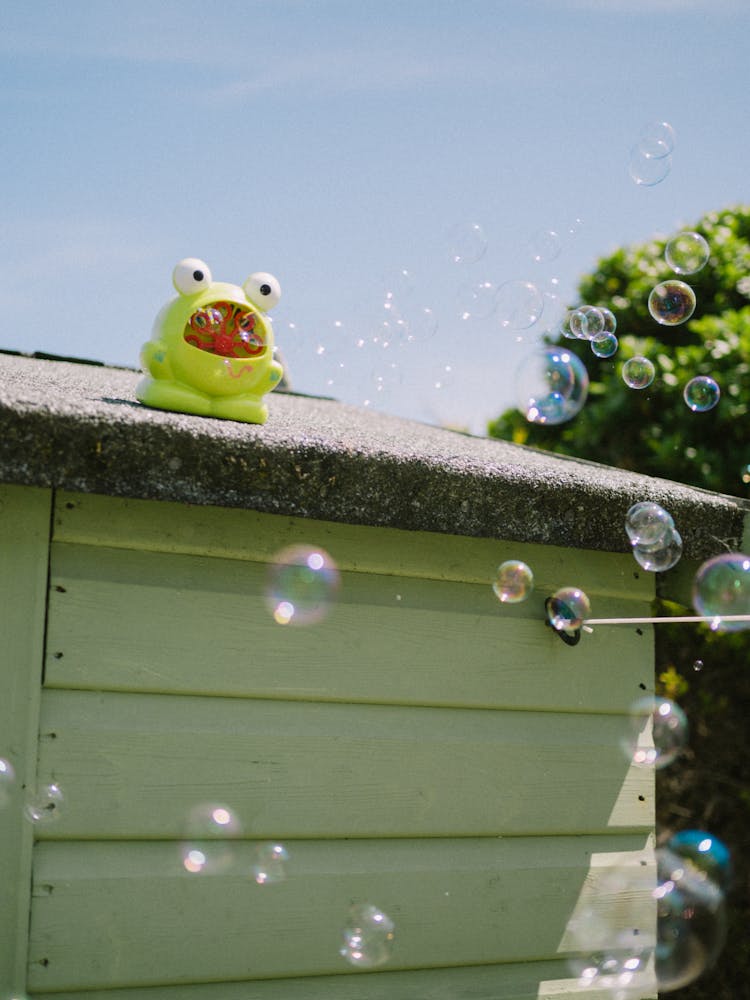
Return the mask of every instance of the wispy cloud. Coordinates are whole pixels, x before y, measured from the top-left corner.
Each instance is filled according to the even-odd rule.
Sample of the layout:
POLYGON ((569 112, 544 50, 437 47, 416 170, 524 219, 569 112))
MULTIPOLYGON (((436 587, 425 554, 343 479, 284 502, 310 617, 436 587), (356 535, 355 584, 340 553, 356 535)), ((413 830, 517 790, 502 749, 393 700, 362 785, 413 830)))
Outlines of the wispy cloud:
POLYGON ((204 96, 211 102, 241 101, 270 92, 278 94, 285 92, 311 94, 404 91, 410 88, 453 82, 457 84, 512 78, 523 66, 528 68, 528 56, 517 67, 507 60, 500 64, 475 51, 465 56, 449 50, 436 54, 393 48, 351 48, 345 49, 316 50, 298 55, 290 55, 272 61, 255 63, 249 74, 208 91, 204 96))

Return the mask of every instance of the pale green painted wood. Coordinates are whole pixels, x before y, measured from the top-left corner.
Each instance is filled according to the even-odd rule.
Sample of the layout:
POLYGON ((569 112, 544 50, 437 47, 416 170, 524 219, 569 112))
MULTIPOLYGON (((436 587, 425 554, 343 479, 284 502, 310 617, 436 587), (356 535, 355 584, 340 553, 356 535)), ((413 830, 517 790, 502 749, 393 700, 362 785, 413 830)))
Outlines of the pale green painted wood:
POLYGON ((628 765, 618 743, 626 730, 626 719, 616 716, 395 707, 83 692, 45 691, 42 704, 40 773, 54 778, 66 791, 67 807, 57 822, 40 829, 40 835, 55 838, 172 838, 184 835, 186 817, 197 803, 219 799, 236 812, 248 837, 483 836, 501 834, 597 833, 625 829, 651 830, 654 803, 652 772, 628 765))
POLYGON ((567 964, 563 961, 531 963, 481 966, 409 972, 382 972, 253 982, 209 984, 205 985, 45 994, 35 994, 35 1000, 613 1000, 610 990, 581 988, 570 976, 567 964))
POLYGON ((28 919, 31 880, 32 828, 23 815, 24 788, 35 787, 39 696, 41 684, 51 505, 50 491, 0 484, 0 638, 2 645, 0 662, 0 756, 10 761, 15 770, 16 782, 9 792, 7 803, 0 810, 0 911, 2 922, 0 934, 0 989, 21 992, 25 990, 28 919))
MULTIPOLYGON (((626 860, 633 865, 652 863, 652 841, 642 835, 597 837, 318 841, 290 841, 286 882, 260 886, 247 876, 253 857, 252 845, 238 844, 234 869, 211 878, 186 874, 174 845, 167 843, 42 843, 36 848, 29 954, 30 992, 162 985, 331 974, 341 972, 340 935, 352 900, 373 901, 396 922, 397 943, 389 970, 558 959, 567 924, 582 892, 594 892, 606 865, 626 860)), ((649 899, 642 912, 644 928, 652 929, 653 907, 649 899)))
MULTIPOLYGON (((524 559, 535 571, 536 589, 543 598, 561 586, 574 585, 603 596, 649 601, 653 599, 653 575, 641 571, 631 556, 498 540, 336 523, 228 508, 209 507, 61 492, 57 496, 54 539, 58 541, 269 562, 284 545, 309 542, 329 549, 341 569, 403 577, 421 577, 489 585, 496 565, 509 558, 524 559)), ((498 510, 496 533, 502 539, 502 510, 498 510)))
MULTIPOLYGON (((327 619, 311 628, 277 626, 264 605, 266 568, 254 562, 63 543, 53 544, 46 682, 48 686, 300 699, 519 708, 555 711, 625 712, 640 693, 653 688, 653 649, 651 628, 598 629, 571 649, 544 623, 543 592, 516 606, 501 606, 488 585, 344 572, 340 593, 327 619)), ((649 612, 646 601, 607 597, 590 590, 592 605, 601 615, 649 612)))

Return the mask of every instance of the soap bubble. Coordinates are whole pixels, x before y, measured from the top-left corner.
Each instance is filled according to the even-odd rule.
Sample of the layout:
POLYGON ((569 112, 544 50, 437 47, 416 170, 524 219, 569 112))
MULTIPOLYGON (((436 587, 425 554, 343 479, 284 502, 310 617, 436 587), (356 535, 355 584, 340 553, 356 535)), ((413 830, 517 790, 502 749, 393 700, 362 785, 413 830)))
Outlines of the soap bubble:
POLYGON ((675 855, 689 863, 709 878, 722 889, 727 890, 732 878, 732 868, 730 852, 724 843, 718 838, 704 830, 688 829, 679 832, 670 837, 666 845, 667 849, 675 855))
POLYGON ((429 306, 421 306, 415 309, 410 309, 408 315, 408 322, 411 340, 420 342, 432 339, 437 331, 438 327, 438 319, 434 311, 429 306))
POLYGON ((648 308, 652 318, 662 325, 671 326, 679 325, 685 322, 692 316, 696 306, 696 298, 692 288, 684 282, 676 279, 670 279, 656 285, 649 294, 648 303, 648 308))
POLYGON ((617 326, 617 321, 615 315, 608 307, 598 306, 597 308, 602 315, 604 320, 604 331, 608 334, 614 334, 617 326))
POLYGON ((622 367, 622 378, 626 385, 630 388, 641 390, 646 388, 651 385, 655 377, 655 367, 649 359, 640 355, 636 355, 625 362, 622 367))
POLYGON ((729 553, 711 558, 702 564, 696 574, 693 584, 693 606, 699 615, 713 618, 712 627, 724 631, 737 631, 750 628, 750 622, 722 621, 722 616, 731 615, 750 615, 750 557, 737 553, 729 553))
POLYGON ((741 477, 742 483, 746 485, 750 484, 750 463, 742 468, 741 473, 741 477))
POLYGON ((656 121, 648 124, 641 130, 638 147, 644 156, 653 159, 665 158, 673 152, 676 140, 675 130, 668 122, 656 121))
POLYGON ((4 807, 9 803, 15 784, 15 771, 10 761, 5 758, 0 757, 0 808, 4 807))
POLYGON ((265 843, 257 846, 255 853, 255 858, 252 868, 253 877, 259 885, 273 884, 284 881, 286 877, 286 864, 289 859, 289 854, 283 845, 276 843, 265 843))
POLYGON ((439 362, 430 366, 428 375, 431 388, 441 391, 452 386, 454 379, 454 370, 451 364, 443 362, 439 362))
POLYGON ((645 696, 632 703, 627 728, 621 740, 621 746, 627 759, 638 767, 660 769, 672 764, 683 751, 687 741, 688 723, 684 711, 674 702, 662 696, 645 696))
POLYGON ((613 356, 617 351, 619 346, 619 342, 616 336, 612 333, 607 333, 600 339, 591 342, 591 350, 598 358, 608 358, 613 356))
POLYGON ((508 281, 498 287, 495 299, 495 309, 501 328, 517 330, 527 329, 534 325, 540 317, 543 311, 543 296, 535 284, 525 281, 508 281))
POLYGON ((350 965, 362 968, 373 968, 384 964, 391 958, 395 936, 395 925, 391 918, 377 907, 369 903, 354 904, 350 909, 348 919, 343 931, 344 944, 339 952, 350 965))
POLYGON ((665 509, 655 502, 647 501, 641 501, 632 505, 627 512, 625 519, 625 529, 631 544, 640 547, 645 550, 650 548, 657 549, 663 546, 675 527, 673 518, 665 509))
POLYGON ((665 250, 665 259, 675 273, 687 275, 696 273, 702 269, 708 261, 710 256, 709 245, 703 236, 695 232, 682 232, 668 241, 665 250))
POLYGON ((283 625, 307 625, 319 622, 327 615, 336 592, 340 584, 340 575, 335 563, 327 552, 321 548, 308 545, 292 545, 278 552, 269 568, 266 602, 276 622, 283 625))
POLYGON ((568 339, 579 339, 578 335, 573 328, 578 329, 578 325, 580 321, 580 317, 576 315, 579 310, 570 310, 565 313, 559 325, 559 331, 561 335, 568 339))
POLYGON ((453 263, 460 264, 470 264, 476 262, 484 256, 487 248, 487 241, 483 229, 477 222, 462 221, 454 224, 449 230, 447 236, 449 256, 453 263))
POLYGON ((700 672, 704 666, 704 662, 700 659, 696 659, 693 664, 693 670, 696 672, 700 672))
POLYGON ((569 319, 570 331, 579 339, 596 340, 606 334, 605 327, 605 319, 603 313, 596 307, 589 305, 582 305, 572 312, 569 319))
POLYGON ((672 529, 668 534, 661 545, 657 547, 643 547, 636 544, 633 548, 633 554, 636 560, 643 569, 652 572, 664 572, 674 567, 679 561, 682 555, 683 547, 682 537, 676 529, 672 529))
POLYGON ((639 186, 654 186, 664 180, 671 171, 672 161, 671 155, 667 154, 661 157, 652 157, 645 154, 639 146, 631 148, 628 164, 628 171, 632 180, 639 186))
POLYGON ((64 804, 64 798, 60 788, 55 782, 39 787, 36 792, 28 797, 24 808, 24 812, 27 819, 36 824, 47 824, 58 819, 64 804))
POLYGON ((685 402, 693 412, 706 412, 712 409, 718 404, 720 397, 720 388, 714 379, 708 376, 696 376, 685 385, 683 395, 685 402))
POLYGON ((582 361, 574 353, 563 348, 546 348, 532 353, 520 364, 516 378, 516 390, 519 409, 529 422, 544 424, 558 424, 573 418, 585 404, 588 390, 588 374, 582 361))
POLYGON ((548 622, 557 630, 578 629, 585 620, 590 617, 591 612, 589 599, 583 591, 575 587, 565 587, 556 591, 548 600, 548 622))
POLYGON ((189 322, 191 327, 198 332, 210 332, 219 328, 223 322, 223 315, 217 308, 211 307, 205 307, 195 311, 191 316, 189 322))
POLYGON ((655 926, 647 914, 654 912, 653 893, 656 879, 652 866, 644 866, 630 861, 591 873, 596 875, 584 889, 566 928, 566 949, 575 953, 568 957, 568 965, 581 991, 600 990, 615 1000, 635 1000, 656 994, 653 961, 656 944, 655 926))
POLYGON ((529 243, 529 246, 533 260, 538 263, 548 262, 556 259, 560 255, 562 244, 560 236, 555 230, 539 230, 532 237, 529 243))
POLYGON ((241 826, 234 812, 224 804, 204 803, 196 806, 190 811, 185 824, 185 838, 179 847, 182 866, 187 873, 194 874, 216 874, 227 870, 234 858, 234 840, 241 835, 241 826))
POLYGON ((463 320, 485 318, 491 315, 495 309, 496 286, 492 282, 486 281, 462 286, 458 292, 460 315, 463 320))
POLYGON ((533 574, 529 566, 520 560, 507 560, 498 566, 492 586, 494 592, 500 601, 504 603, 518 603, 528 599, 533 589, 533 574))
POLYGON ((657 932, 656 971, 660 994, 682 988, 695 980, 715 962, 726 940, 727 920, 724 892, 707 874, 680 855, 667 847, 657 850, 657 886, 653 893, 657 906, 657 932))

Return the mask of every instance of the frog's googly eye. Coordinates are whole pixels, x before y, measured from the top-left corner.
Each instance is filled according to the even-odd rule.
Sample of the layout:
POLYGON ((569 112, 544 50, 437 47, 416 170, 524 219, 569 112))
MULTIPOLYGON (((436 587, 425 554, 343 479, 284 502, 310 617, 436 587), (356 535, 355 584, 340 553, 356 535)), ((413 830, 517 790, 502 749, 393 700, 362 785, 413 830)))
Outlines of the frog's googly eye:
POLYGON ((212 276, 209 268, 202 260, 195 258, 185 258, 178 263, 174 269, 172 278, 175 289, 183 295, 190 295, 206 289, 212 282, 212 276))
POLYGON ((255 272, 244 283, 243 288, 248 298, 252 303, 265 312, 277 305, 280 299, 281 293, 279 282, 273 275, 263 272, 255 272))

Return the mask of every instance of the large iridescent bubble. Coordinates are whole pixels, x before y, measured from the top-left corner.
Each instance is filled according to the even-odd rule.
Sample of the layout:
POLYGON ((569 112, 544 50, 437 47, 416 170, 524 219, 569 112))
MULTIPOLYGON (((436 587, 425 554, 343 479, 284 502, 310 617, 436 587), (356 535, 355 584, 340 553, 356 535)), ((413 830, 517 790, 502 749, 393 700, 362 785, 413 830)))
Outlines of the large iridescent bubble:
POLYGON ((697 571, 693 584, 693 606, 698 614, 714 619, 712 627, 724 631, 736 631, 750 628, 750 621, 725 621, 723 616, 750 615, 750 556, 737 553, 727 553, 712 558, 703 563, 697 571))
POLYGON ((549 347, 534 352, 525 358, 519 367, 516 379, 517 402, 519 409, 529 422, 544 424, 559 424, 571 419, 582 409, 587 397, 589 379, 585 366, 577 355, 563 347, 549 347))

